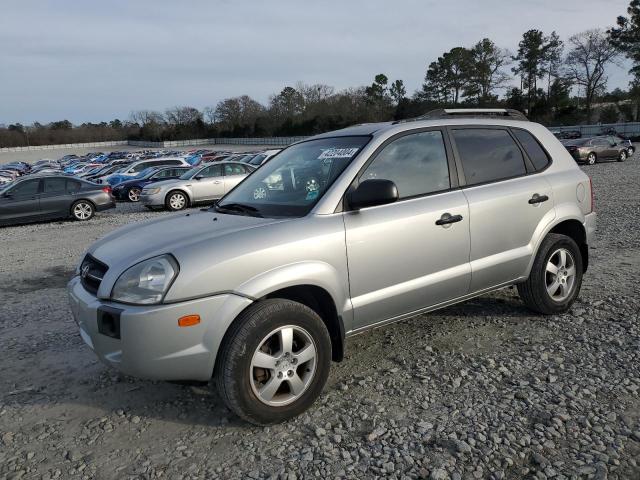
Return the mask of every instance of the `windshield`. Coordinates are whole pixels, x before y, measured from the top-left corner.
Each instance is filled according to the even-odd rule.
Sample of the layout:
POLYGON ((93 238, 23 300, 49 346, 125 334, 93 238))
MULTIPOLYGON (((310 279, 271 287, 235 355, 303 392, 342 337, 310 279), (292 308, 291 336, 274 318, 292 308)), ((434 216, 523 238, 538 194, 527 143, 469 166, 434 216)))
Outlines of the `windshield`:
POLYGON ((188 170, 179 177, 179 179, 183 180, 187 180, 192 178, 195 174, 203 168, 201 164, 200 166, 195 167, 188 170))
POLYGON ((136 178, 144 178, 149 175, 157 169, 157 167, 147 167, 147 168, 143 170, 134 177, 136 178))
POLYGON ((297 217, 306 215, 314 206, 369 140, 369 136, 327 138, 303 142, 287 148, 248 177, 218 203, 217 210, 225 213, 252 212, 257 216, 272 217, 297 217))
POLYGON ((260 154, 258 155, 257 155, 248 161, 248 163, 252 165, 257 166, 261 165, 262 161, 266 158, 266 155, 264 154, 260 154))

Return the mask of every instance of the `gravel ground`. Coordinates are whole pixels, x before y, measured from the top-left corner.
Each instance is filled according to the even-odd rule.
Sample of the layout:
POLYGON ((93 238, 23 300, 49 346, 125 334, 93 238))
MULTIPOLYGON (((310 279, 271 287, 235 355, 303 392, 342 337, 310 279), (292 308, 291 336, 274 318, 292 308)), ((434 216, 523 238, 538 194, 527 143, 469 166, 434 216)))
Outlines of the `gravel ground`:
POLYGON ((262 429, 242 423, 222 405, 213 389, 144 381, 122 376, 104 367, 82 343, 67 305, 64 286, 85 247, 116 226, 168 213, 151 213, 136 205, 119 205, 116 211, 102 213, 88 223, 59 222, 1 229, 0 273, 0 478, 243 478, 428 478, 432 479, 533 478, 640 478, 640 300, 637 288, 640 281, 640 169, 636 157, 623 164, 609 163, 584 168, 594 178, 599 216, 597 238, 580 298, 568 314, 551 317, 534 316, 520 304, 514 289, 507 289, 449 308, 349 339, 345 361, 334 365, 328 385, 318 403, 301 417, 282 425, 262 429))

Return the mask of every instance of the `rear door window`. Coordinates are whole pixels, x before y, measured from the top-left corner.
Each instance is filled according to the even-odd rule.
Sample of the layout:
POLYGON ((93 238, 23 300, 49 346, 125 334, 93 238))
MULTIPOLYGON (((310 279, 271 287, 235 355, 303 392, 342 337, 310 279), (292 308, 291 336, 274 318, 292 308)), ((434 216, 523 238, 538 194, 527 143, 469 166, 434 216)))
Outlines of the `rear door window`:
POLYGON ((66 193, 66 185, 67 179, 61 178, 45 178, 43 182, 44 184, 44 194, 55 194, 66 193))
POLYGON ((66 186, 68 194, 69 193, 74 193, 80 190, 81 188, 81 182, 73 180, 67 180, 66 186))
POLYGON ((479 128, 469 128, 467 129, 453 129, 452 133, 462 164, 467 185, 474 185, 507 179, 527 174, 523 156, 519 148, 507 130, 503 129, 479 128))
POLYGON ((235 164, 225 164, 224 167, 224 175, 228 176, 245 174, 246 173, 245 169, 243 165, 235 164))
POLYGON ((520 129, 512 129, 512 132, 521 144, 536 170, 543 170, 550 162, 550 158, 540 144, 530 132, 520 129))

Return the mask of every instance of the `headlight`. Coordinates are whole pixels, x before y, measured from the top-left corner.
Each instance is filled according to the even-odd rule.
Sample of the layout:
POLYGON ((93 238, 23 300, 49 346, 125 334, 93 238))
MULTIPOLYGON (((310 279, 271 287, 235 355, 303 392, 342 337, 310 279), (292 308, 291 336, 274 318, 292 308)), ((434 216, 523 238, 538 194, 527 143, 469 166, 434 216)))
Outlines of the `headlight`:
POLYGON ((160 192, 161 188, 157 187, 158 188, 143 189, 142 193, 149 195, 151 195, 156 194, 160 192))
POLYGON ((168 255, 163 255, 146 260, 135 265, 124 272, 118 279, 113 288, 111 296, 111 300, 133 304, 156 304, 161 302, 168 289, 177 275, 179 270, 178 264, 172 256, 168 255))

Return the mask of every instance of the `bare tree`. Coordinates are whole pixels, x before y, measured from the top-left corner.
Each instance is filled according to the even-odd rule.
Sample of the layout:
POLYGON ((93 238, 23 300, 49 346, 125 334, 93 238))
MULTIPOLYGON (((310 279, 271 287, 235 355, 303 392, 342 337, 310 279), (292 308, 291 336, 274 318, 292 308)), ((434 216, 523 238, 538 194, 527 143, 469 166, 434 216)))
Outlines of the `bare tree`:
POLYGON ((620 53, 618 49, 610 43, 604 32, 598 29, 593 29, 582 32, 571 37, 568 42, 570 49, 565 60, 566 73, 568 78, 576 85, 584 89, 587 122, 591 122, 592 106, 596 97, 607 85, 606 67, 610 64, 615 62, 620 53))

